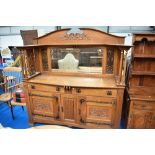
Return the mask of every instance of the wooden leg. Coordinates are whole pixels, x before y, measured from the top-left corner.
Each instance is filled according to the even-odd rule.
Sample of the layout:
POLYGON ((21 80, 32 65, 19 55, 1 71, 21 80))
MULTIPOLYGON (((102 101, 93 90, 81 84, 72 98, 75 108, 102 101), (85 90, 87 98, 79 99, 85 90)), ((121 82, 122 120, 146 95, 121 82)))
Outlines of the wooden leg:
POLYGON ((24 106, 22 106, 22 110, 24 111, 24 106))
POLYGON ((14 118, 13 107, 14 106, 10 105, 12 118, 14 121, 14 118))

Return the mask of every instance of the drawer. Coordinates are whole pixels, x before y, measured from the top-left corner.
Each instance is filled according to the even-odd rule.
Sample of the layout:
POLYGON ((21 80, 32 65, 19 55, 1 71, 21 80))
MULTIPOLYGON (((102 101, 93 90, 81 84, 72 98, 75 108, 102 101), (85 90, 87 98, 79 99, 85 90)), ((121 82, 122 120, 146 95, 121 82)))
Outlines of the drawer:
POLYGON ((81 88, 77 88, 75 89, 76 93, 83 95, 90 95, 99 96, 112 97, 116 97, 117 95, 117 90, 115 89, 95 89, 91 88, 93 89, 81 88))
POLYGON ((41 97, 50 98, 58 98, 59 94, 58 93, 46 92, 33 90, 33 92, 32 90, 29 94, 29 96, 41 97))
POLYGON ((153 103, 149 102, 145 102, 141 101, 143 102, 138 101, 134 101, 133 103, 133 107, 136 109, 143 110, 148 110, 152 111, 154 108, 154 107, 153 103))
POLYGON ((60 92, 61 90, 61 88, 57 86, 51 86, 36 84, 28 84, 28 89, 32 91, 37 90, 35 91, 39 91, 52 92, 60 92))
POLYGON ((86 96, 82 99, 84 99, 84 103, 85 102, 93 104, 114 104, 114 101, 116 100, 109 98, 97 96, 86 96))

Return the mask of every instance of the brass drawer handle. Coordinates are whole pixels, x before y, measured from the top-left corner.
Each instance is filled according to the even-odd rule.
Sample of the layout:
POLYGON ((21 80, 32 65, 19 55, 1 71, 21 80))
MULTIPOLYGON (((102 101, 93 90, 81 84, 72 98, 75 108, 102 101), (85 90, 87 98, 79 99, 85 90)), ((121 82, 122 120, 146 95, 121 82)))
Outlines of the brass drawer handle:
POLYGON ((60 91, 60 87, 58 85, 56 88, 56 91, 60 91))
POLYGON ((71 92, 72 91, 72 87, 70 86, 64 86, 64 90, 67 92, 71 92))
POLYGON ((31 89, 35 89, 35 85, 31 85, 31 89))
POLYGON ((77 88, 76 91, 77 93, 81 93, 81 89, 79 88, 77 88))
POLYGON ((107 91, 107 95, 110 96, 112 95, 112 91, 107 91))

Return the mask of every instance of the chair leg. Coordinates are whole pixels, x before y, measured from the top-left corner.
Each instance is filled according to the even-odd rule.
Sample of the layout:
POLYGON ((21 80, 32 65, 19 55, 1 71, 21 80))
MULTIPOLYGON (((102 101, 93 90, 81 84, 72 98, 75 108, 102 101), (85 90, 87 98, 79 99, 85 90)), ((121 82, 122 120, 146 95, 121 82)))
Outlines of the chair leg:
POLYGON ((12 118, 14 121, 15 117, 14 119, 13 107, 14 106, 10 105, 12 118))
POLYGON ((24 106, 22 106, 22 110, 24 111, 24 106))

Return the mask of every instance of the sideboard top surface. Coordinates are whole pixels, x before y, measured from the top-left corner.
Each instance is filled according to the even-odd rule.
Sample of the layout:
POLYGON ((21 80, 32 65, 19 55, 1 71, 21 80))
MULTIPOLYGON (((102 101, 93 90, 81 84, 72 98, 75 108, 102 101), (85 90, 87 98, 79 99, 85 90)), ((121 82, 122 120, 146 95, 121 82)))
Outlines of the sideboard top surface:
POLYGON ((119 88, 116 85, 115 79, 112 77, 98 77, 100 78, 92 77, 83 77, 71 76, 67 76, 51 75, 41 74, 27 81, 31 83, 45 84, 50 85, 65 86, 78 87, 101 88, 119 88))

